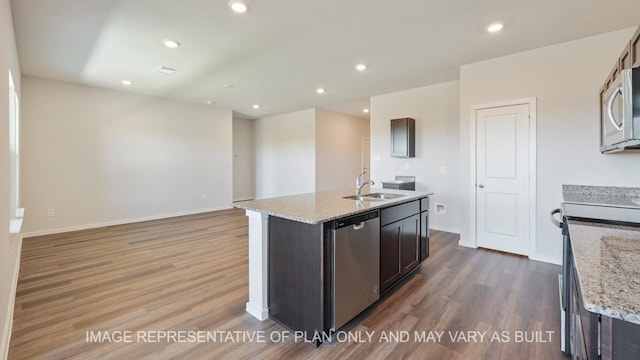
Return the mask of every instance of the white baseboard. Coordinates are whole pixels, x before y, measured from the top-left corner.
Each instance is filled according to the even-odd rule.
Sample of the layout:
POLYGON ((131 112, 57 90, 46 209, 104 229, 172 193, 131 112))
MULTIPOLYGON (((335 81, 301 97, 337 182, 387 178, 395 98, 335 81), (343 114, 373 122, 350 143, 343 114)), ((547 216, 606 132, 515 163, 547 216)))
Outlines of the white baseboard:
POLYGON ((562 265, 562 260, 547 256, 540 256, 537 255, 533 256, 529 256, 529 259, 532 260, 548 263, 559 265, 562 265))
POLYGON ((27 232, 23 234, 23 238, 55 234, 81 230, 85 230, 110 226, 134 223, 182 216, 191 215, 209 212, 223 210, 231 209, 233 206, 221 206, 218 207, 202 209, 180 212, 156 215, 144 217, 127 219, 105 222, 59 228, 27 232))
POLYGON ((477 245, 475 243, 465 242, 459 241, 458 244, 460 246, 472 248, 477 248, 477 245))
POLYGON ((431 230, 441 231, 446 232, 458 234, 460 234, 460 230, 458 229, 450 228, 446 227, 434 226, 430 225, 429 228, 431 230))
POLYGON ((19 273, 22 243, 22 237, 19 233, 12 236, 17 236, 18 246, 17 244, 15 264, 13 269, 11 269, 13 275, 11 285, 9 297, 8 307, 5 312, 7 316, 2 328, 3 329, 2 336, 0 340, 0 354, 3 359, 7 359, 8 355, 11 336, 16 293, 19 273))

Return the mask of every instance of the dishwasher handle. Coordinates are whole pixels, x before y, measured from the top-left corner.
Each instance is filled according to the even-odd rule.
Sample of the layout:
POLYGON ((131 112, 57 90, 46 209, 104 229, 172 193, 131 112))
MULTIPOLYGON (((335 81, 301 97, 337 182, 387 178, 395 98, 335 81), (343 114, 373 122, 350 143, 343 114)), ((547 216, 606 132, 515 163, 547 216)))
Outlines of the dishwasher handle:
POLYGON ((379 217, 379 213, 376 209, 376 211, 372 211, 343 218, 338 219, 334 221, 333 229, 335 230, 352 226, 354 230, 359 230, 365 227, 366 221, 377 218, 379 217))

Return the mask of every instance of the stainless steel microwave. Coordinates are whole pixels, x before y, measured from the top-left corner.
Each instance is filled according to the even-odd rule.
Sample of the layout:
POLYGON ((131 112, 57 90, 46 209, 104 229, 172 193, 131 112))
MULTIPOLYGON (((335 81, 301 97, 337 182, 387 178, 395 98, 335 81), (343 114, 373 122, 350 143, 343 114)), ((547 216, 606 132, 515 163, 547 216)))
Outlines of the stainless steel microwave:
POLYGON ((640 68, 624 69, 618 78, 605 93, 602 98, 601 111, 601 142, 600 151, 603 153, 611 153, 631 149, 640 149, 640 68))

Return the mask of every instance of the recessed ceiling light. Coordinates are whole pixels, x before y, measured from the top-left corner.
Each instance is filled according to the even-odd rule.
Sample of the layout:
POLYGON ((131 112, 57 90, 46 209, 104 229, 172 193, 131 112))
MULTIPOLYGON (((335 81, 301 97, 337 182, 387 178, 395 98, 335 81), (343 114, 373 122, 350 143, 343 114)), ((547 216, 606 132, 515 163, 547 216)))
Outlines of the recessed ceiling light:
POLYGON ((215 101, 211 100, 207 100, 206 103, 210 105, 215 104, 215 101))
POLYGON ((319 94, 323 94, 327 91, 323 88, 317 88, 316 91, 319 94))
POLYGON ((367 108, 366 108, 361 111, 364 113, 369 113, 369 109, 367 108))
POLYGON ((228 88, 232 88, 235 86, 232 84, 226 83, 225 82, 224 87, 228 88))
POLYGON ((180 43, 176 41, 168 39, 164 39, 163 42, 166 47, 174 49, 179 47, 180 45, 180 43))
POLYGON ((492 23, 494 24, 491 24, 487 27, 487 31, 493 33, 497 32, 503 29, 504 25, 501 23, 492 23))
POLYGON ((132 81, 128 80, 123 80, 121 81, 122 85, 129 86, 130 86, 134 83, 132 81))
POLYGON ((230 0, 228 4, 234 12, 239 13, 244 13, 248 10, 248 6, 247 5, 244 1, 240 0, 230 0))
POLYGON ((254 104, 252 105, 253 109, 259 109, 260 107, 260 105, 258 104, 254 104))
POLYGON ((367 65, 362 63, 360 64, 355 65, 356 70, 361 71, 365 71, 367 69, 367 65))

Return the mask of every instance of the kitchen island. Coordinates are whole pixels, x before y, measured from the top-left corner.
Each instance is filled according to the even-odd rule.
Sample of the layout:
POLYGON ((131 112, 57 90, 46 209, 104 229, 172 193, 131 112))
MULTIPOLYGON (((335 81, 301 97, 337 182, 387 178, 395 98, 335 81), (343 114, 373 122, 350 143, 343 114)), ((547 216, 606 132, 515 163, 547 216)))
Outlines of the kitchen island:
POLYGON ((295 331, 305 331, 310 337, 316 332, 327 332, 331 329, 332 303, 332 265, 331 238, 335 220, 367 213, 376 213, 380 218, 380 245, 380 291, 390 289, 392 285, 418 267, 421 260, 428 255, 428 198, 432 193, 385 189, 378 193, 378 198, 366 196, 354 199, 354 190, 349 190, 313 193, 233 203, 235 207, 245 209, 249 220, 249 300, 245 309, 256 318, 263 320, 270 317, 295 331))

